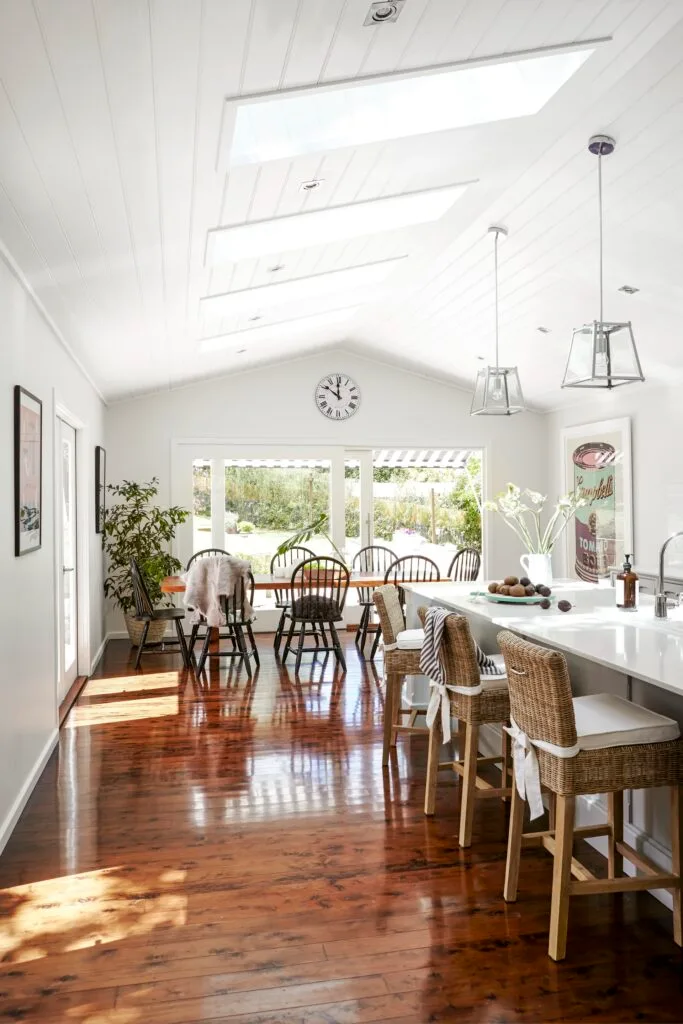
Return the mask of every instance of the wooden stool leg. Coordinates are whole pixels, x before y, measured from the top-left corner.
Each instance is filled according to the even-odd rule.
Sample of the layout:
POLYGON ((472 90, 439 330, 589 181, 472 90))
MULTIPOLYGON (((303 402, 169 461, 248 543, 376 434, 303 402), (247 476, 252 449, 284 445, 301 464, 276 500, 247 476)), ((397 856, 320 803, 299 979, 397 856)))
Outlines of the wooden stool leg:
POLYGON ((548 814, 548 826, 550 831, 554 831, 556 822, 556 795, 552 791, 549 795, 548 814))
POLYGON ((608 821, 610 828, 610 833, 608 837, 608 878, 620 877, 623 873, 623 856, 616 850, 616 842, 623 842, 623 792, 608 792, 608 821))
POLYGON ((519 795, 514 779, 512 783, 511 807, 504 888, 504 899, 508 902, 514 902, 517 898, 519 870, 521 854, 524 813, 526 801, 519 795))
POLYGON ((441 717, 439 712, 430 730, 424 808, 425 815, 435 815, 435 802, 440 751, 442 743, 442 736, 441 717))
POLYGON ((389 759, 392 735, 392 730, 394 717, 393 712, 393 706, 395 699, 396 681, 396 677, 391 675, 387 675, 386 680, 383 729, 383 748, 382 765, 388 765, 389 759))
POLYGON ((550 957, 556 961, 564 959, 566 952, 569 900, 575 807, 575 797, 558 795, 556 799, 556 823, 549 944, 548 951, 550 957))
POLYGON ((463 770, 459 838, 460 847, 469 847, 471 843, 472 828, 476 785, 479 727, 465 722, 466 736, 463 770))
MULTIPOLYGON (((511 766, 511 735, 502 727, 502 765, 501 769, 502 773, 502 779, 501 784, 503 788, 507 788, 511 783, 511 776, 510 772, 511 766)), ((507 796, 503 795, 502 799, 505 803, 509 799, 507 796)))
MULTIPOLYGON (((671 790, 672 872, 680 876, 683 846, 683 786, 673 786, 671 790)), ((674 940, 679 947, 683 944, 682 909, 682 891, 680 886, 673 890, 673 928, 674 940)))
POLYGON ((403 675, 393 675, 394 685, 394 698, 392 706, 392 723, 391 738, 390 742, 391 746, 396 747, 398 734, 396 728, 401 722, 402 697, 403 675))

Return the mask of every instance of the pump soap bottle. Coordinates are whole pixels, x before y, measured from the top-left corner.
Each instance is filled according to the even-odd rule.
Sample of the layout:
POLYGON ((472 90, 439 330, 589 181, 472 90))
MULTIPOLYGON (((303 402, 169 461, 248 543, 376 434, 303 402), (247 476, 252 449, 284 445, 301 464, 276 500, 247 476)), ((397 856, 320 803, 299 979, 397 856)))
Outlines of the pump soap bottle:
POLYGON ((618 575, 616 579, 616 605, 623 610, 637 610, 639 599, 639 579, 632 567, 630 563, 631 555, 626 554, 622 570, 618 575))

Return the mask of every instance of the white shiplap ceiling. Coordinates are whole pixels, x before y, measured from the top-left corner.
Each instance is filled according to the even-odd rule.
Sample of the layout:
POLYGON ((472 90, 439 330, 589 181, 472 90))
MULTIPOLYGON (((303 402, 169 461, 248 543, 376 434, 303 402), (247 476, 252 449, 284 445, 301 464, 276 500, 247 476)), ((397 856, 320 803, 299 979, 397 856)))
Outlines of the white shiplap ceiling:
POLYGON ((617 138, 617 151, 605 164, 606 316, 633 321, 647 380, 661 383, 679 372, 677 334, 683 289, 683 0, 408 0, 397 23, 363 27, 370 0, 11 0, 0 5, 0 240, 76 355, 106 397, 112 399, 293 355, 336 342, 467 383, 492 350, 492 257, 487 225, 502 222, 511 233, 501 252, 501 360, 518 363, 527 395, 537 406, 556 406, 572 326, 597 315, 595 160, 585 151, 589 134, 605 130, 617 138), (609 38, 536 116, 251 165, 231 166, 221 142, 227 101, 246 95, 602 38, 609 38), (216 228, 467 182, 467 192, 438 222, 217 265, 207 259, 207 233, 216 228), (207 315, 206 297, 403 257, 380 290, 362 289, 346 319, 325 323, 317 307, 302 302, 297 329, 247 324, 234 317, 207 315), (222 347, 201 345, 201 340, 249 326, 222 347), (301 181, 324 179, 317 192, 301 193, 301 181), (625 283, 641 289, 631 297, 617 291, 625 283))

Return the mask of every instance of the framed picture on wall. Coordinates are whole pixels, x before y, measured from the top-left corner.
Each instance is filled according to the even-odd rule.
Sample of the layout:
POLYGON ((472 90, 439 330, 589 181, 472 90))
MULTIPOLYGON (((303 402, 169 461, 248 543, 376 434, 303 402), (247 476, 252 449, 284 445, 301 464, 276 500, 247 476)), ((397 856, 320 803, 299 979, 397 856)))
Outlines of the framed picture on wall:
POLYGON ((100 446, 96 446, 95 451, 95 514, 96 534, 102 534, 104 527, 104 522, 106 498, 106 452, 104 448, 100 446))
POLYGON ((42 401, 17 384, 14 389, 14 465, 15 487, 15 556, 22 556, 40 548, 42 539, 42 401))
POLYGON ((574 522, 569 525, 565 533, 566 561, 566 576, 596 582, 607 577, 611 566, 621 566, 626 553, 633 554, 631 437, 630 419, 627 417, 567 428, 561 434, 561 449, 564 491, 576 490, 587 501, 586 505, 577 511, 574 522))

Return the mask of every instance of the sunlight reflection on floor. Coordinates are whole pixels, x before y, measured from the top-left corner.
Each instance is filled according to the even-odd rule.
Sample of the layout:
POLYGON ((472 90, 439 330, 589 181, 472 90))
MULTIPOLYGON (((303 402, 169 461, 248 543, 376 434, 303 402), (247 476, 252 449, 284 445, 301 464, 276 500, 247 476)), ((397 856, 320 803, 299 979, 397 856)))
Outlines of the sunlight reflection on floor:
POLYGON ((123 865, 41 881, 0 891, 0 958, 15 963, 120 940, 136 935, 145 935, 160 927, 183 927, 187 915, 187 896, 176 890, 185 883, 186 872, 182 870, 166 871, 152 881, 149 877, 133 882, 123 865), (150 899, 150 889, 159 891, 150 899))

